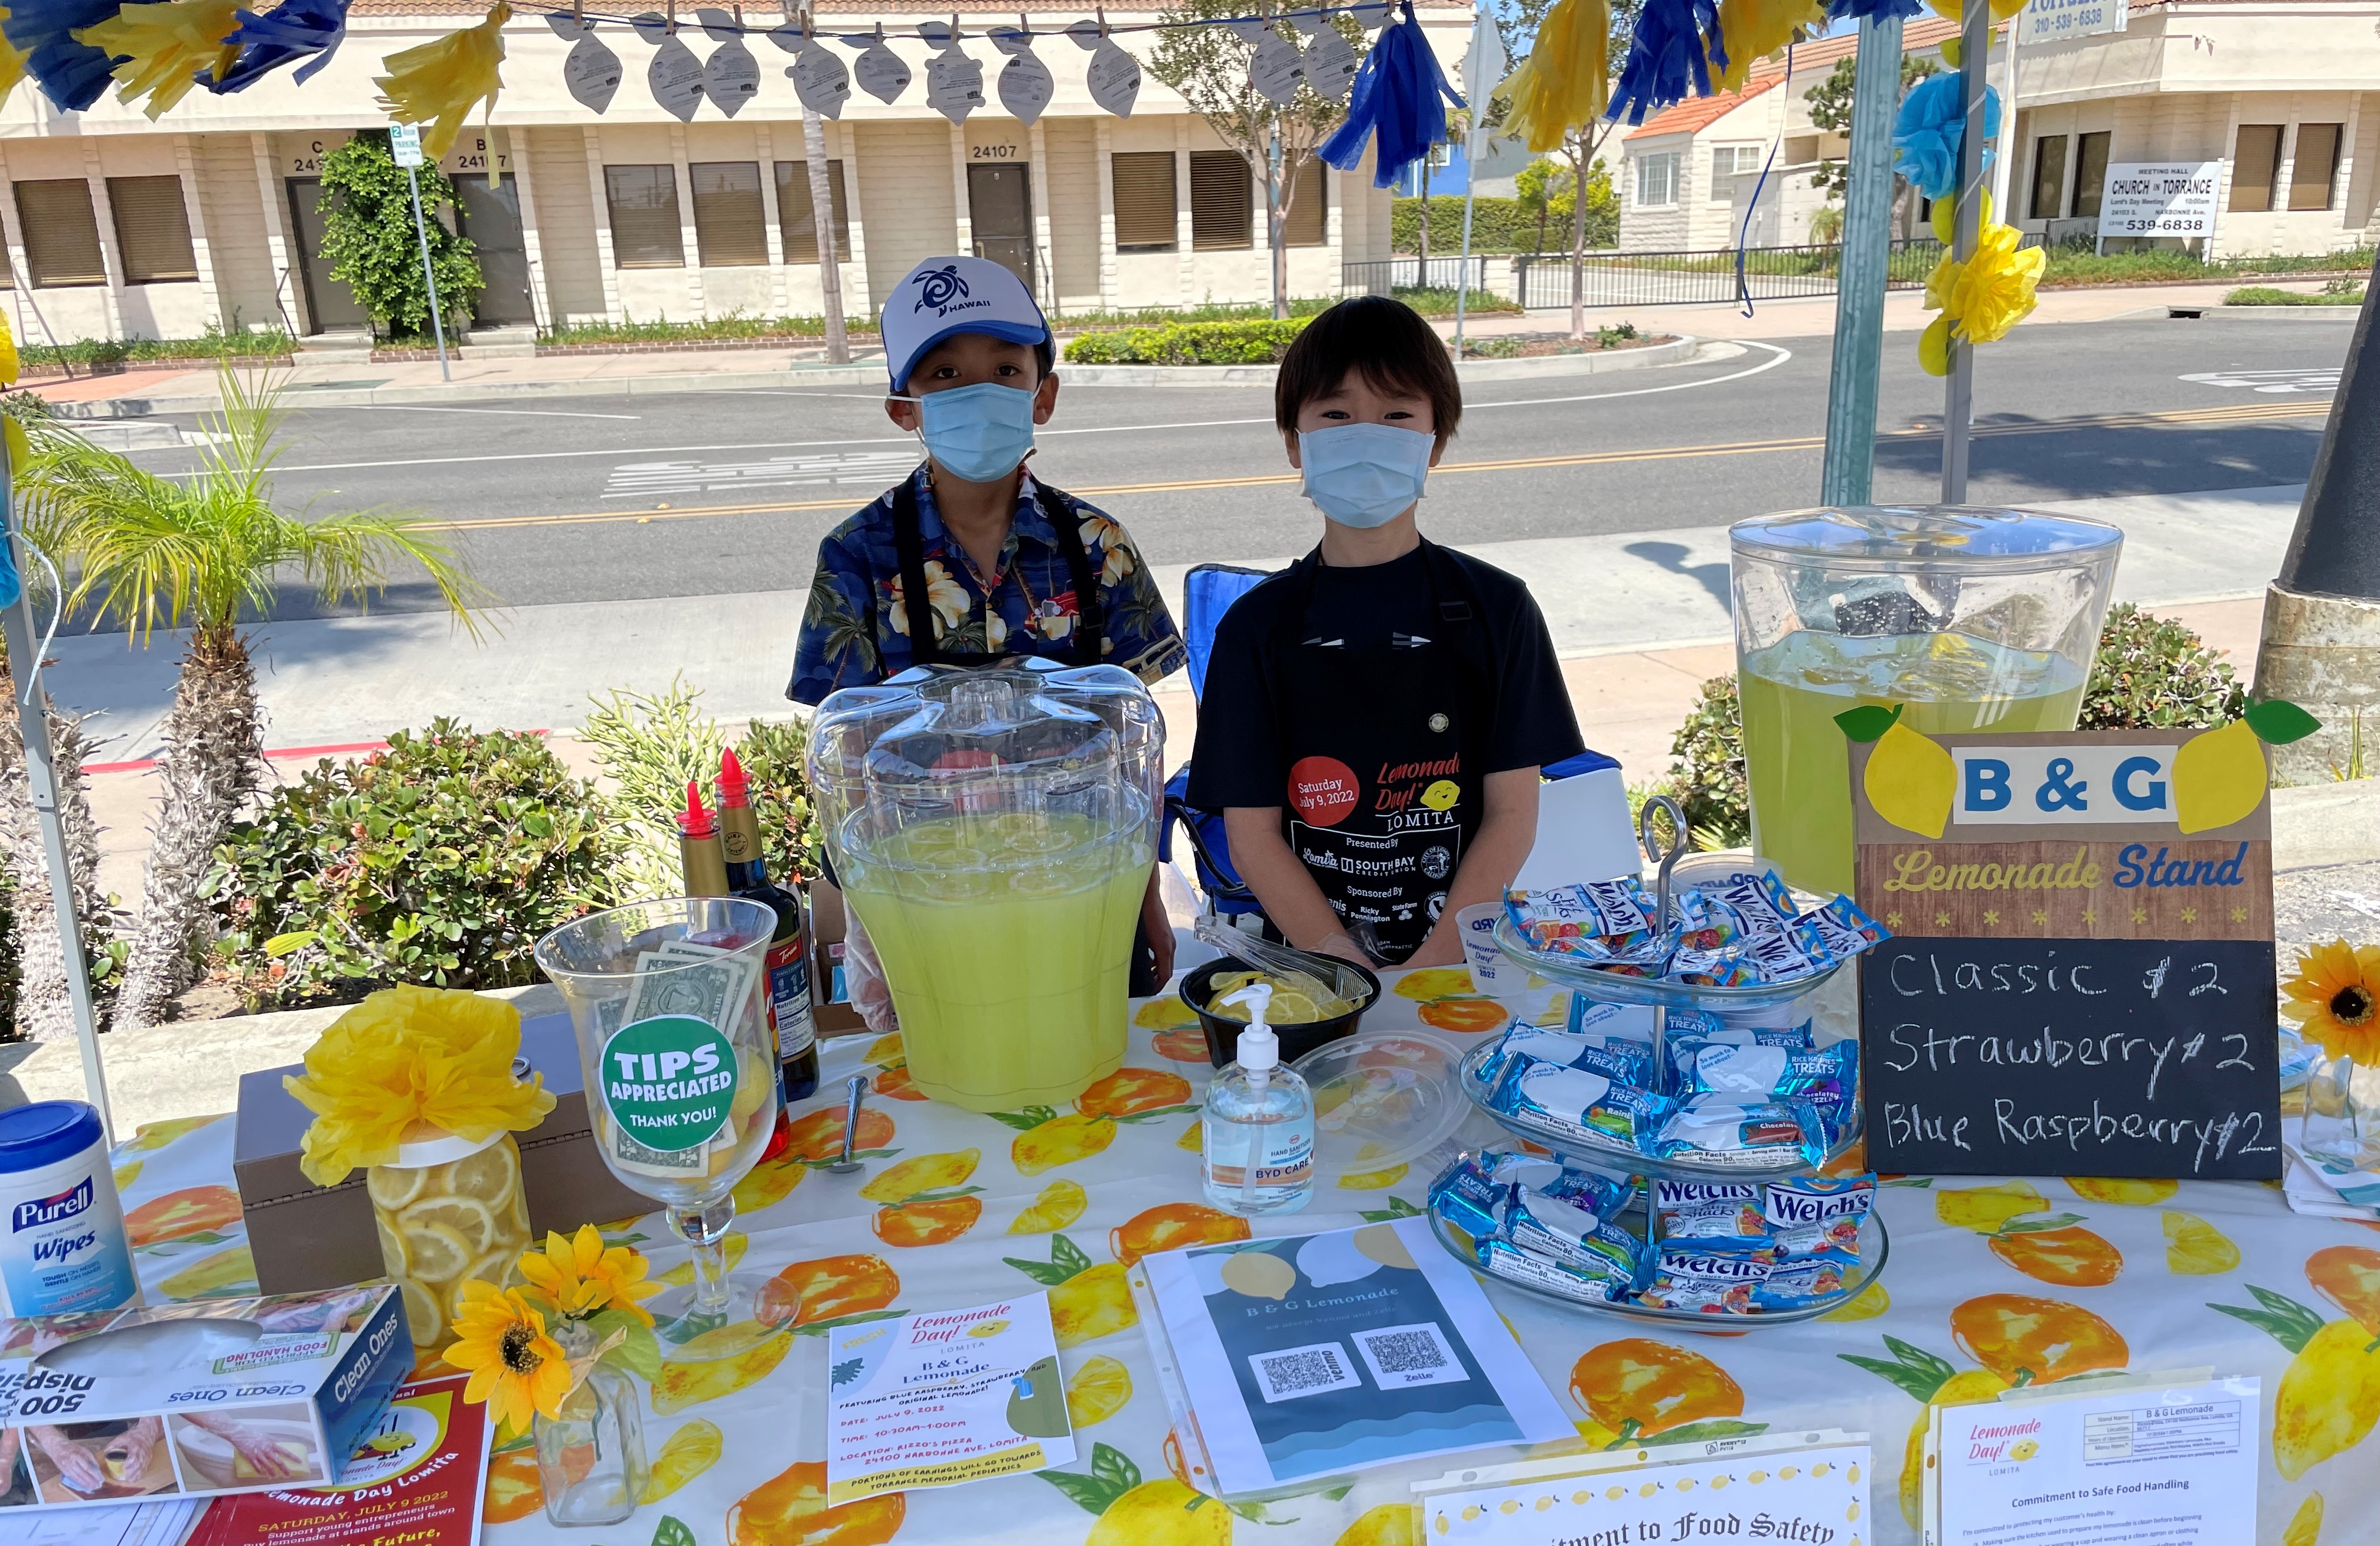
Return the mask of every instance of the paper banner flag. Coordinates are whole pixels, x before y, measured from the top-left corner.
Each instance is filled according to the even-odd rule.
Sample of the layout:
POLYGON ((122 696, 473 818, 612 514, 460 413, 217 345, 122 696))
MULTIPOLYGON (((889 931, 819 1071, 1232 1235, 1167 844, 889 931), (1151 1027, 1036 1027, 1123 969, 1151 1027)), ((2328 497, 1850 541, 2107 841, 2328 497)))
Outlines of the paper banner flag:
POLYGON ((813 46, 803 51, 784 73, 795 81, 796 92, 805 108, 829 118, 838 118, 850 94, 850 76, 840 58, 825 46, 813 46))
POLYGON ((555 37, 563 41, 570 42, 594 32, 595 23, 558 12, 548 12, 543 18, 555 37))
POLYGON ((1317 38, 1328 31, 1334 30, 1331 25, 1332 18, 1318 10, 1281 18, 1287 23, 1307 38, 1317 38))
POLYGON ((672 35, 667 18, 662 13, 648 11, 632 18, 630 25, 646 42, 658 46, 672 35))
POLYGON ((912 73, 907 64, 890 49, 880 34, 868 41, 868 46, 853 63, 853 73, 859 86, 883 103, 892 103, 911 85, 912 73))
POLYGON ((648 67, 647 81, 653 99, 664 111, 682 121, 691 121, 703 97, 704 63, 677 37, 665 35, 648 67))
POLYGON ((757 95, 760 71, 758 62, 740 37, 734 37, 717 46, 704 66, 702 91, 730 118, 757 95))
POLYGON ((713 42, 724 42, 739 39, 743 34, 743 29, 734 16, 725 10, 715 7, 703 7, 697 10, 696 16, 706 35, 713 42))
POLYGON ((1325 28, 1318 31, 1304 56, 1305 78, 1307 84, 1328 100, 1345 103, 1360 64, 1352 46, 1335 29, 1325 28))
POLYGON ((607 110, 624 77, 624 66, 618 55, 596 39, 590 26, 586 35, 579 37, 565 57, 564 67, 565 87, 575 101, 600 115, 607 110))
POLYGON ((926 104, 955 124, 961 123, 975 110, 984 105, 981 65, 955 46, 937 54, 927 62, 926 104))
POLYGON ((1054 94, 1054 79, 1047 66, 1028 46, 1014 53, 1001 71, 997 84, 1001 103, 1019 121, 1029 126, 1039 117, 1054 94))
POLYGON ((1005 55, 1014 55, 1030 48, 1034 35, 1021 28, 1003 25, 990 29, 986 35, 995 47, 1005 55))
POLYGON ((348 0, 285 0, 266 15, 241 9, 238 30, 225 41, 240 51, 229 68, 212 79, 202 73, 198 83, 216 93, 240 91, 273 70, 298 60, 305 61, 293 71, 292 79, 302 84, 326 66, 344 39, 348 0))
POLYGON ((1259 45, 1269 33, 1269 27, 1264 18, 1257 17, 1244 17, 1224 22, 1243 42, 1254 46, 1259 45))
POLYGON ((948 49, 957 45, 959 35, 951 22, 936 19, 921 23, 916 30, 917 36, 937 49, 948 49))
POLYGON ((1094 19, 1085 18, 1072 23, 1064 30, 1064 34, 1079 47, 1087 52, 1095 50, 1105 36, 1100 24, 1094 19))
POLYGON ((1255 49, 1250 61, 1250 81, 1256 91, 1276 105, 1288 106, 1305 76, 1304 59, 1294 42, 1279 33, 1267 30, 1255 49))
POLYGON ((1141 71, 1136 60, 1111 40, 1103 40, 1086 68, 1086 80, 1094 104, 1118 117, 1129 118, 1141 85, 1141 71))

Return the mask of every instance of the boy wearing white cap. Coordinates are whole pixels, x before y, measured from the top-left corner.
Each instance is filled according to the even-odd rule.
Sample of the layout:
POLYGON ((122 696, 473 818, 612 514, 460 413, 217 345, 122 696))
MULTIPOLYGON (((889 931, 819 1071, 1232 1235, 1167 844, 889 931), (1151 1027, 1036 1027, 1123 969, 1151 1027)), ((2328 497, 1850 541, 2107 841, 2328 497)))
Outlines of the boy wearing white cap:
MULTIPOLYGON (((840 525, 822 540, 787 697, 813 707, 840 688, 876 683, 916 664, 978 664, 1026 654, 1078 665, 1118 664, 1151 685, 1186 664, 1186 647, 1148 570, 1119 524, 1100 511, 1034 478, 1025 468, 1036 426, 1049 421, 1060 391, 1049 326, 1027 288, 1010 270, 985 259, 959 256, 927 259, 894 287, 880 320, 891 389, 885 407, 894 425, 921 437, 927 459, 909 477, 840 525)), ((1171 972, 1172 935, 1152 881, 1143 928, 1160 979, 1171 972)))

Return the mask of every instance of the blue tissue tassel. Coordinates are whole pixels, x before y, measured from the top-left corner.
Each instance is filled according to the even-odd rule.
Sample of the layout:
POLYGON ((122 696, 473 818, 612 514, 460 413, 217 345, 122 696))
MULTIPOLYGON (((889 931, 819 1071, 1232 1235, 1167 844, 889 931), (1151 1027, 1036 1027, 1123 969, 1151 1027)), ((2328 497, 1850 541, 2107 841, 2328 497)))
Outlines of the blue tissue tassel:
POLYGON ((1446 102, 1461 108, 1464 103, 1447 81, 1423 35, 1410 0, 1404 0, 1402 21, 1385 30, 1359 66, 1343 124, 1318 151, 1322 160, 1342 171, 1353 171, 1360 163, 1366 139, 1378 133, 1375 187, 1390 187, 1407 168, 1447 137, 1446 102))
MULTIPOLYGON (((1931 76, 1918 82, 1901 103, 1891 137, 1897 154, 1895 168, 1928 199, 1937 199, 1958 192, 1964 125, 1963 71, 1931 76)), ((1997 89, 1985 86, 1984 116, 1985 139, 1997 139, 2000 119, 2000 102, 1997 89)), ((1983 164, 1989 166, 1992 155, 1987 146, 1983 164)))
POLYGON ((1729 63, 1719 26, 1716 0, 1647 0, 1637 21, 1630 51, 1614 88, 1606 116, 1616 121, 1625 113, 1630 125, 1641 124, 1647 111, 1658 111, 1683 100, 1689 93, 1690 78, 1694 95, 1711 95, 1711 66, 1724 69, 1729 63))
POLYGON ((111 83, 111 71, 119 60, 102 49, 78 42, 70 35, 74 30, 94 26, 115 16, 121 7, 120 0, 14 0, 0 29, 11 44, 28 54, 27 69, 55 105, 63 111, 81 111, 98 99, 111 83))
POLYGON ((220 80, 202 71, 197 78, 200 84, 219 94, 239 91, 274 70, 299 59, 308 60, 294 72, 293 79, 302 83, 328 64, 344 38, 349 0, 286 0, 267 14, 238 10, 239 28, 225 41, 240 46, 240 53, 220 80))
POLYGON ((1900 18, 1913 18, 1925 9, 1923 0, 1829 0, 1828 18, 1835 20, 1900 18))

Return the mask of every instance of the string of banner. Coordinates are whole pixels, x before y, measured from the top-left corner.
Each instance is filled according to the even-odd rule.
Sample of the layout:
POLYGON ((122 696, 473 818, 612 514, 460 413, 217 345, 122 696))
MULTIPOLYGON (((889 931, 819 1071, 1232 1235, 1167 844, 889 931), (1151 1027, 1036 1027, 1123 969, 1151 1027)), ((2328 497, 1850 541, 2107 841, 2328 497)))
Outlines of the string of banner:
MULTIPOLYGON (((1028 126, 1049 106, 1056 81, 1033 44, 1061 35, 1089 54, 1085 84, 1096 106, 1128 117, 1141 90, 1142 68, 1113 34, 1205 26, 1228 28, 1249 46, 1249 86, 1264 99, 1285 108, 1304 91, 1345 108, 1345 120, 1317 151, 1330 165, 1352 172, 1373 149, 1375 186, 1387 187, 1448 136, 1447 108, 1465 106, 1439 67, 1408 1, 1357 0, 1242 17, 1111 25, 1102 12, 1050 31, 1000 23, 970 35, 953 18, 923 22, 909 34, 928 44, 924 103, 956 125, 985 105, 983 66, 963 45, 979 36, 1005 56, 995 88, 1002 107, 1028 126)), ((1962 0, 1645 0, 1619 71, 1610 71, 1611 0, 1556 0, 1536 30, 1529 54, 1491 92, 1505 107, 1497 131, 1542 155, 1600 117, 1634 123, 1682 100, 1740 90, 1756 61, 1840 19, 1916 16, 1925 5, 1958 20, 1962 0)), ((300 84, 322 70, 344 40, 349 0, 289 0, 261 14, 231 0, 6 0, 0 18, 0 93, 29 75, 58 109, 80 112, 115 82, 119 99, 159 119, 192 90, 237 93, 285 66, 300 84)), ((622 18, 525 2, 521 8, 570 43, 564 81, 573 98, 599 115, 612 105, 626 68, 599 33, 626 28, 654 48, 645 77, 657 105, 686 121, 708 100, 730 117, 757 95, 762 69, 745 40, 759 34, 794 58, 786 70, 806 110, 837 118, 856 86, 889 105, 909 91, 914 75, 880 21, 870 33, 821 33, 808 17, 767 28, 719 8, 698 9, 693 24, 719 45, 704 59, 685 43, 674 9, 622 18), (856 51, 848 64, 828 43, 856 51)), ((443 159, 475 107, 493 113, 513 5, 496 0, 480 23, 384 57, 381 103, 395 121, 421 125, 425 155, 443 159)), ((1944 313, 1921 338, 1920 362, 1940 374, 1952 344, 1997 340, 2031 310, 2044 256, 2017 250, 2018 232, 1996 222, 1986 202, 1977 250, 1962 261, 1947 253, 1928 282, 1928 305, 1944 313)), ((1893 133, 1900 170, 1933 204, 1937 232, 1954 220, 1963 119, 1961 74, 1924 79, 1903 100, 1893 133)), ((2026 0, 1988 0, 1996 20, 2011 17, 2026 0)), ((1986 136, 1994 135, 2000 103, 1986 89, 1986 136)))

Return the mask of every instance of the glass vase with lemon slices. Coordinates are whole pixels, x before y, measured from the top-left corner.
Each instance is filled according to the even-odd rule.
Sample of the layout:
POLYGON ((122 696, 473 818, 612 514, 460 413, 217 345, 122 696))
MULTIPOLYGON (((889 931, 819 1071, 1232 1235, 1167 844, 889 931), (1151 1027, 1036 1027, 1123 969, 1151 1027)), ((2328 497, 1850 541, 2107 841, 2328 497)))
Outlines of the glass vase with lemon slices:
POLYGON ((368 1166, 367 1182, 386 1274, 400 1286, 415 1347, 432 1352, 450 1344, 462 1283, 475 1278, 504 1286, 515 1282, 515 1263, 529 1243, 530 1232, 517 1147, 510 1132, 499 1132, 477 1143, 420 1122, 407 1133, 394 1162, 368 1166))

